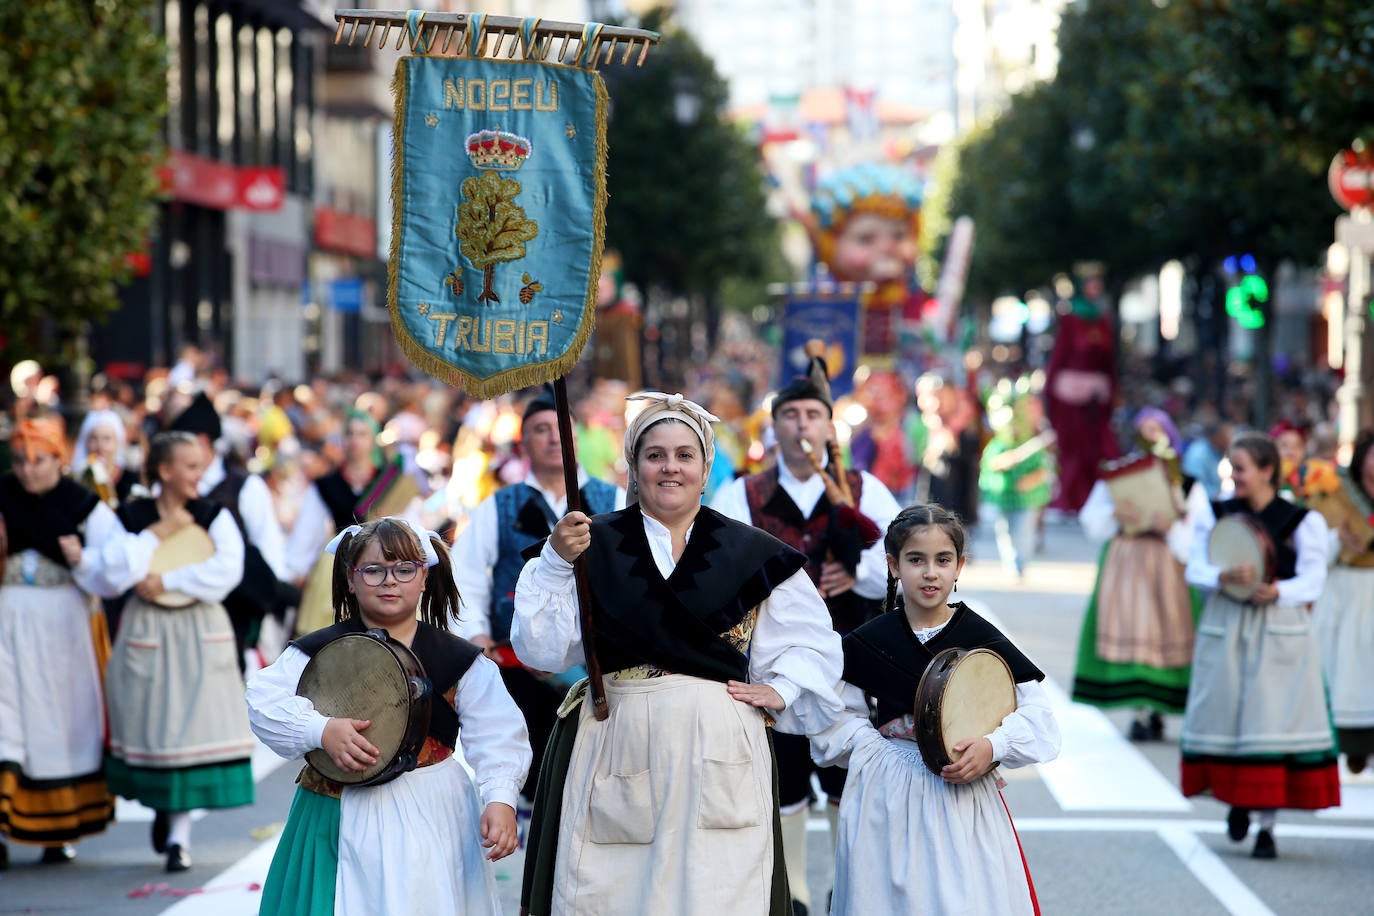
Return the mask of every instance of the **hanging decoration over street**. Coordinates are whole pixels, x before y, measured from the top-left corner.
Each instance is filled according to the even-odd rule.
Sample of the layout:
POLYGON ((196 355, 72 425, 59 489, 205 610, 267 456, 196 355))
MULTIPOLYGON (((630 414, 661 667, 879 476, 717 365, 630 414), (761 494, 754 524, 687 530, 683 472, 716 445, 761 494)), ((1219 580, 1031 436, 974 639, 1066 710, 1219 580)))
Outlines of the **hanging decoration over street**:
POLYGON ((618 56, 622 62, 643 57, 656 34, 590 23, 555 23, 471 14, 382 13, 342 10, 336 42, 368 44, 378 32, 377 48, 387 45, 392 27, 415 54, 399 60, 394 78, 395 116, 392 179, 393 220, 387 295, 394 335, 409 359, 428 374, 483 398, 557 379, 573 368, 594 327, 604 230, 607 92, 595 66, 618 56))

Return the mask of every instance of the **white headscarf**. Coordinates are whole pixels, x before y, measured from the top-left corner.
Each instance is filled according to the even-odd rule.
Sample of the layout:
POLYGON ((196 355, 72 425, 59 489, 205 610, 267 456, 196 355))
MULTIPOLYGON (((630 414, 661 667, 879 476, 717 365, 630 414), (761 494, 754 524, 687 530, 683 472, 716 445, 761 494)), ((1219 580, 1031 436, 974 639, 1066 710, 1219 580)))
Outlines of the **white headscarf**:
POLYGON ((649 428, 661 420, 674 419, 682 421, 696 432, 702 445, 705 467, 704 476, 708 477, 715 454, 715 436, 712 424, 720 419, 678 392, 671 395, 654 391, 645 391, 626 397, 627 401, 645 401, 649 402, 627 425, 624 443, 624 455, 628 470, 626 505, 639 502, 639 491, 635 465, 635 455, 639 441, 649 428))
POLYGON ((115 463, 120 468, 124 468, 124 447, 127 437, 127 431, 123 418, 115 410, 103 409, 87 413, 81 425, 73 450, 72 467, 77 472, 84 470, 88 464, 89 454, 87 442, 91 432, 98 426, 108 426, 114 430, 121 446, 116 454, 115 463))

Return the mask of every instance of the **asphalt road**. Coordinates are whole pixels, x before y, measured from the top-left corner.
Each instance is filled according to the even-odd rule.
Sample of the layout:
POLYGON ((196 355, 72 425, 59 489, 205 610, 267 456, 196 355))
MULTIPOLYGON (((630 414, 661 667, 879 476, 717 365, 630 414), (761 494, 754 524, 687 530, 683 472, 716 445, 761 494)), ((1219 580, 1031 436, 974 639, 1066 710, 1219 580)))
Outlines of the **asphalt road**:
MULTIPOLYGON (((1044 549, 1020 582, 1000 571, 988 532, 980 531, 974 541, 970 566, 961 577, 959 596, 990 612, 1048 675, 1062 702, 1057 710, 1064 735, 1063 753, 1055 763, 1007 773, 1006 798, 1015 819, 1045 914, 1302 914, 1311 912, 1366 913, 1374 894, 1374 776, 1343 773, 1343 807, 1318 814, 1282 812, 1276 834, 1281 857, 1268 863, 1249 858, 1250 844, 1232 844, 1223 833, 1224 807, 1209 799, 1183 799, 1179 793, 1178 718, 1170 718, 1162 743, 1133 745, 1122 738, 1129 716, 1070 704, 1066 698, 1086 596, 1092 587, 1096 551, 1071 523, 1047 524, 1044 549)), ((202 916, 248 916, 257 912, 257 892, 290 801, 297 764, 279 761, 265 750, 258 759, 258 797, 252 807, 208 814, 194 824, 192 871, 168 876, 148 844, 149 813, 121 803, 120 820, 105 834, 80 844, 77 862, 60 866, 37 866, 37 850, 12 845, 12 869, 0 874, 0 913, 202 916)), ((813 901, 823 902, 831 881, 828 832, 819 809, 812 817, 809 878, 813 901)), ((517 913, 522 857, 518 853, 495 866, 507 913, 517 913)))

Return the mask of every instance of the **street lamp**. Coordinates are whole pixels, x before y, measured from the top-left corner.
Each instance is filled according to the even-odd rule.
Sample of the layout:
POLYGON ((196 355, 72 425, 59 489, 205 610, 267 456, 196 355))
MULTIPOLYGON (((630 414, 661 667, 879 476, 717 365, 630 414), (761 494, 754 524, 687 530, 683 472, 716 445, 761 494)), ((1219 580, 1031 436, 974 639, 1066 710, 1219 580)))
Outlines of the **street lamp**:
POLYGON ((692 79, 685 75, 678 75, 673 82, 673 111, 676 122, 683 127, 690 127, 698 121, 702 106, 702 100, 692 79))

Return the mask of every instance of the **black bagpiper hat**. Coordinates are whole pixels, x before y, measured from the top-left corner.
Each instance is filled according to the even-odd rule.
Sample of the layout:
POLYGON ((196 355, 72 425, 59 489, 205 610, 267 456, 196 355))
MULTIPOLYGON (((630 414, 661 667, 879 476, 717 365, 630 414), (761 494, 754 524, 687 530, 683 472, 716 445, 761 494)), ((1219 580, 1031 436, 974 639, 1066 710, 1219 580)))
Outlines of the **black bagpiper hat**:
POLYGON ((207 435, 212 440, 218 440, 222 434, 221 420, 208 396, 203 392, 198 392, 188 407, 168 425, 168 430, 207 435))
POLYGON ((806 344, 806 351, 811 360, 807 375, 796 377, 776 393, 771 406, 771 412, 775 419, 782 406, 791 401, 808 399, 822 401, 833 416, 833 402, 826 365, 824 359, 825 345, 823 341, 813 339, 806 344))

